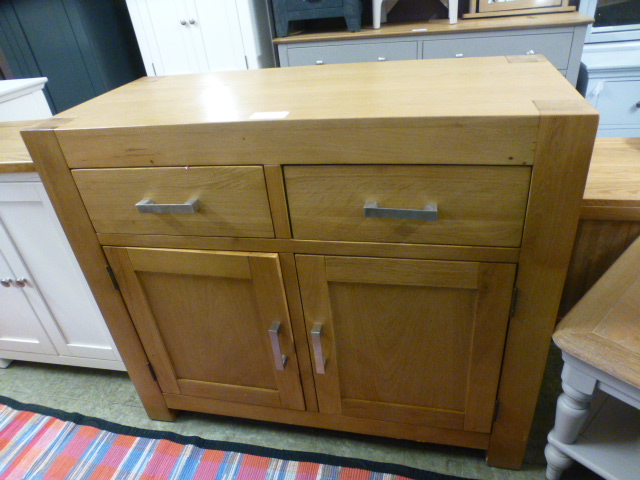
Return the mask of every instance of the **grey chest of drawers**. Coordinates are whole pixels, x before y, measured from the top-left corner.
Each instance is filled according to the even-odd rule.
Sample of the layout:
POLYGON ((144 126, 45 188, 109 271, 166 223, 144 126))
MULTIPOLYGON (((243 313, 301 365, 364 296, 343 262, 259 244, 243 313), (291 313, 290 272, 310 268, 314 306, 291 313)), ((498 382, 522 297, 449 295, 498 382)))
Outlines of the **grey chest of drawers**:
POLYGON ((586 29, 592 19, 582 14, 573 12, 562 14, 553 14, 473 20, 463 20, 452 26, 445 20, 438 20, 425 23, 389 24, 378 30, 365 28, 360 32, 331 32, 295 35, 276 40, 281 67, 398 60, 543 54, 575 86, 578 76, 586 29))

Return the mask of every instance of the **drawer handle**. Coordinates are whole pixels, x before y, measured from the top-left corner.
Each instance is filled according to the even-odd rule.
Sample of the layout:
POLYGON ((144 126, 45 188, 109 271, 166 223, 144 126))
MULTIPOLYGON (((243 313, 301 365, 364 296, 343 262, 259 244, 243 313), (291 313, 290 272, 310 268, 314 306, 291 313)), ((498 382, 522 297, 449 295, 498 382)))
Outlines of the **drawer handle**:
POLYGON ((7 288, 12 286, 13 280, 14 279, 8 278, 2 278, 0 281, 0 283, 2 286, 7 288))
POLYGON ((317 324, 313 326, 311 332, 312 342, 316 367, 316 373, 321 374, 326 374, 325 370, 326 360, 323 355, 321 337, 323 325, 317 324))
POLYGON ((635 104, 636 108, 640 109, 640 101, 639 101, 635 104))
POLYGON ((320 65, 324 64, 324 61, 322 60, 316 60, 316 65, 320 65))
POLYGON ((525 53, 528 55, 535 55, 535 51, 534 50, 530 50, 525 53))
POLYGON ((411 209, 383 208, 378 206, 378 202, 366 202, 364 206, 364 216, 367 218, 382 218, 405 219, 413 220, 436 221, 438 220, 438 208, 437 204, 427 204, 423 210, 411 209))
POLYGON ((183 204, 155 204, 152 199, 144 199, 137 203, 136 207, 139 213, 167 213, 171 214, 176 213, 196 213, 199 209, 199 200, 197 199, 190 200, 183 204))
POLYGON ((268 331, 273 352, 275 362, 275 366, 276 370, 283 371, 286 365, 287 359, 286 355, 282 354, 279 338, 279 334, 281 329, 281 322, 273 322, 270 327, 268 331))

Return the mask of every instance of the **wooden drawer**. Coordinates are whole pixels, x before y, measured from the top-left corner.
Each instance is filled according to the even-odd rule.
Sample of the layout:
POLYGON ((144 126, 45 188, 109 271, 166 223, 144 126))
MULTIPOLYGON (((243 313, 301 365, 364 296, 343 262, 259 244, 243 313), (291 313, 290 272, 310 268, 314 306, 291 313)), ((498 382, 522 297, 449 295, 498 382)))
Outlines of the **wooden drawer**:
POLYGON ((148 234, 250 237, 274 237, 263 169, 257 166, 219 167, 192 167, 101 169, 74 170, 73 175, 89 215, 97 233, 148 234), (182 204, 194 199, 198 199, 199 207, 195 213, 141 213, 136 207, 136 203, 149 198, 156 204, 182 204))
POLYGON ((520 245, 530 180, 530 167, 468 166, 384 166, 289 166, 284 169, 286 186, 294 238, 305 239, 440 244, 515 247, 520 245), (364 214, 365 202, 376 202, 383 208, 420 210, 428 204, 437 204, 438 212, 436 221, 387 218, 366 218, 364 214))
POLYGON ((340 8, 344 5, 342 0, 286 0, 287 11, 307 10, 323 8, 340 8))
POLYGON ((297 66, 331 64, 398 60, 412 60, 418 58, 418 41, 399 41, 397 42, 388 42, 332 45, 289 48, 287 52, 289 66, 297 66))

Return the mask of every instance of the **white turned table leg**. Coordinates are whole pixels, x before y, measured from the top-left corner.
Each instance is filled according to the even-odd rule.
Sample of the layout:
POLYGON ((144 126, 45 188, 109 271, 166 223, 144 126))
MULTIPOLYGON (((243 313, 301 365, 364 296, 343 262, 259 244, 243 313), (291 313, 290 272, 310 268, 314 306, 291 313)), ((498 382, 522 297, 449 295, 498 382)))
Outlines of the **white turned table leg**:
MULTIPOLYGON (((597 385, 596 379, 565 362, 562 374, 562 384, 563 392, 559 397, 557 403, 555 424, 548 437, 565 444, 571 444, 575 442, 589 415, 590 403, 595 393, 597 385)), ((545 457, 547 462, 546 479, 551 480, 558 480, 564 471, 572 464, 573 460, 550 443, 545 448, 545 457)))
POLYGON ((546 480, 559 480, 562 474, 573 462, 573 460, 551 444, 547 444, 544 451, 545 457, 547 462, 546 475, 546 480))
POLYGON ((373 20, 373 28, 375 29, 379 29, 381 25, 381 11, 383 0, 372 0, 373 20))

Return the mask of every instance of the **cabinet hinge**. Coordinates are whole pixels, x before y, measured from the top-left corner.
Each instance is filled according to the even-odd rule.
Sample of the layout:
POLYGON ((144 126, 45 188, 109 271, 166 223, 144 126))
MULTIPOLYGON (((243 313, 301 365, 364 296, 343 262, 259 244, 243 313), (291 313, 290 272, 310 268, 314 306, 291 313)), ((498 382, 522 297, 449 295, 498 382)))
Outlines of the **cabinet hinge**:
POLYGON ((119 291, 120 289, 113 271, 111 267, 108 264, 106 268, 109 275, 113 284, 114 288, 119 291))
POLYGON ((157 377, 154 369, 152 365, 153 364, 148 363, 149 370, 152 377, 155 382, 157 382, 157 377))
POLYGON ((516 312, 517 303, 518 297, 518 292, 519 292, 517 287, 514 287, 513 291, 512 298, 510 313, 510 318, 514 316, 516 312))

